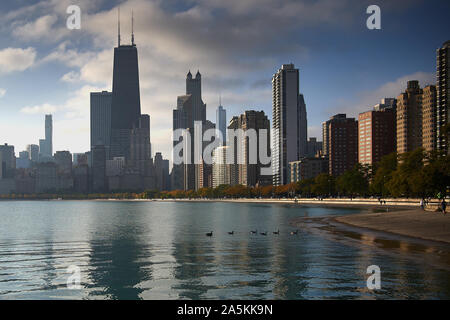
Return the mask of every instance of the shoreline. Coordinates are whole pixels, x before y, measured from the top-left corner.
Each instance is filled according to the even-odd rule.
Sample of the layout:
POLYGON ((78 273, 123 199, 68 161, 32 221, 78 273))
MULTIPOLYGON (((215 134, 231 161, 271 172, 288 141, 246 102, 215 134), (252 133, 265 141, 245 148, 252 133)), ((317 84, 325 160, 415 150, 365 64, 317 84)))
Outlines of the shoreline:
POLYGON ((353 227, 391 234, 410 237, 422 240, 438 241, 442 243, 450 244, 450 214, 445 216, 439 212, 434 212, 437 201, 431 201, 430 207, 425 211, 420 208, 420 199, 381 199, 387 203, 380 206, 378 199, 351 199, 347 198, 319 200, 315 198, 283 199, 263 198, 265 199, 251 198, 229 199, 116 199, 111 198, 107 199, 12 199, 3 199, 0 201, 83 201, 140 202, 178 202, 187 203, 191 202, 202 203, 220 202, 237 203, 282 204, 313 207, 329 207, 355 209, 361 210, 361 213, 349 215, 330 217, 333 222, 353 227))
POLYGON ((334 217, 330 219, 334 222, 361 229, 367 229, 373 231, 413 238, 421 240, 433 241, 448 244, 450 244, 450 215, 444 215, 439 212, 424 211, 419 208, 410 209, 404 210, 398 210, 387 212, 372 212, 368 211, 358 214, 334 217))

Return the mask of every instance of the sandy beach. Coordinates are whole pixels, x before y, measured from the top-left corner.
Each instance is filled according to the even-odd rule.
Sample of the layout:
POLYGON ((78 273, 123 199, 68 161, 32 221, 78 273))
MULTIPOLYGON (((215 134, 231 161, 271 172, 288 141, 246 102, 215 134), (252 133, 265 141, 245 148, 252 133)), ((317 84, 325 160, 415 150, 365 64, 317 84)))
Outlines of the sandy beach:
POLYGON ((445 215, 438 212, 424 211, 419 208, 385 212, 366 212, 359 214, 338 217, 334 218, 334 221, 357 227, 364 228, 406 236, 435 241, 450 243, 450 214, 445 215))

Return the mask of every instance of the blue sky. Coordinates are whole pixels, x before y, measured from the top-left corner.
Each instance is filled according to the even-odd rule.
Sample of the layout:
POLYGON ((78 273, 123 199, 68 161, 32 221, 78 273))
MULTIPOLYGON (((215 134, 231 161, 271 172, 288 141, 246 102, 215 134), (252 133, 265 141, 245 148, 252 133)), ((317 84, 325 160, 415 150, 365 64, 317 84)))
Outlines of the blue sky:
POLYGON ((450 37, 450 1, 429 1, 409 0, 390 1, 310 0, 180 0, 76 1, 57 0, 38 1, 1 1, 0 8, 0 142, 16 145, 16 154, 29 143, 36 143, 44 134, 44 114, 50 112, 54 114, 54 149, 81 152, 89 150, 89 91, 111 90, 113 48, 116 44, 117 5, 121 6, 122 40, 129 43, 131 8, 135 13, 135 33, 139 54, 142 109, 151 116, 151 138, 154 151, 162 151, 165 157, 170 158, 172 108, 176 106, 176 97, 185 91, 185 76, 190 68, 195 73, 199 68, 203 79, 203 98, 207 106, 207 117, 213 121, 220 93, 229 118, 249 109, 264 110, 271 118, 271 76, 284 63, 294 63, 300 70, 300 88, 307 104, 309 135, 320 137, 320 123, 336 113, 343 112, 353 116, 368 109, 384 97, 396 96, 404 89, 407 80, 416 79, 423 85, 435 82, 435 50, 450 37), (77 3, 82 9, 82 30, 67 30, 66 25, 66 7, 77 3), (373 3, 381 7, 381 30, 367 30, 365 9, 373 3))

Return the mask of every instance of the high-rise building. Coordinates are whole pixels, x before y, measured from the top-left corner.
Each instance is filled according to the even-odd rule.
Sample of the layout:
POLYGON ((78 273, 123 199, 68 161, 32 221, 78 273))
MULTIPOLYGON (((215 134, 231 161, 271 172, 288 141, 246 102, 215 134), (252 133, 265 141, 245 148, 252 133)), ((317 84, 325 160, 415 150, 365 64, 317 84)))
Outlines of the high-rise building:
POLYGON ((21 151, 23 152, 19 152, 19 158, 16 158, 16 168, 21 169, 26 169, 30 167, 31 162, 28 151, 21 151))
POLYGON ((229 171, 229 185, 235 185, 239 184, 239 171, 238 156, 238 152, 242 152, 242 143, 231 138, 230 133, 239 129, 240 125, 239 116, 234 116, 229 120, 228 131, 228 139, 227 144, 229 148, 225 150, 229 152, 227 155, 226 160, 229 165, 228 169, 229 171))
POLYGON ((227 158, 229 146, 221 146, 213 150, 213 155, 212 174, 213 178, 212 185, 215 188, 221 185, 231 185, 230 175, 230 171, 231 165, 227 162, 227 158))
POLYGON ((242 161, 235 155, 236 162, 234 162, 237 166, 238 184, 249 186, 266 185, 271 183, 271 175, 263 174, 261 170, 269 165, 261 163, 259 156, 264 151, 266 155, 270 154, 269 150, 260 150, 263 144, 268 149, 270 145, 270 123, 267 117, 263 111, 258 111, 250 110, 245 112, 238 117, 233 118, 233 129, 242 130, 244 136, 238 142, 239 136, 233 139, 236 141, 230 141, 230 146, 237 146, 233 149, 242 154, 242 161), (266 131, 265 141, 260 141, 262 130, 266 131), (250 129, 255 135, 248 133, 250 129))
POLYGON ((322 123, 322 140, 323 138, 322 153, 325 157, 326 156, 329 154, 329 126, 330 120, 328 120, 322 123))
POLYGON ((323 143, 321 141, 317 141, 317 138, 315 137, 310 137, 307 143, 307 147, 308 153, 307 152, 308 157, 315 157, 319 154, 322 154, 323 143))
POLYGON ((45 116, 45 135, 46 145, 47 147, 46 154, 50 156, 50 158, 53 154, 53 132, 52 115, 50 114, 46 115, 45 116))
POLYGON ((227 133, 226 112, 226 111, 220 103, 216 111, 216 131, 221 133, 222 141, 223 141, 222 145, 225 145, 227 140, 226 131, 227 133))
POLYGON ((57 166, 57 172, 59 176, 64 175, 69 177, 72 173, 72 154, 68 151, 56 151, 55 156, 54 154, 54 159, 57 166))
POLYGON ((306 157, 296 161, 289 163, 289 183, 292 183, 307 179, 311 179, 323 173, 328 173, 328 165, 329 165, 327 157, 306 157))
POLYGON ((118 38, 119 38, 118 45, 114 50, 113 82, 112 89, 111 112, 111 130, 110 153, 109 158, 124 156, 128 159, 130 150, 130 139, 131 131, 141 115, 139 76, 138 63, 138 52, 134 40, 134 34, 132 37, 132 43, 129 45, 121 45, 120 40, 120 28, 118 38))
POLYGON ((110 143, 111 137, 111 116, 112 94, 111 92, 103 91, 101 92, 91 92, 90 97, 90 143, 91 147, 99 145, 104 145, 107 153, 107 158, 109 158, 110 143))
POLYGON ((414 150, 422 146, 422 98, 423 90, 421 89, 417 80, 412 80, 407 82, 407 88, 405 92, 400 94, 397 99, 397 114, 396 118, 397 132, 397 153, 400 154, 414 150))
POLYGON ((288 180, 288 163, 297 160, 307 155, 307 130, 306 107, 304 101, 303 95, 299 93, 299 70, 295 68, 293 64, 284 64, 274 75, 272 79, 273 115, 273 142, 272 155, 273 177, 273 185, 279 185, 286 184, 288 180))
MULTIPOLYGON (((212 164, 201 161, 203 162, 195 165, 195 190, 202 188, 208 187, 212 187, 212 164)), ((207 130, 211 130, 215 131, 216 126, 212 121, 206 120, 202 126, 202 135, 204 135, 207 130)), ((202 154, 208 144, 209 144, 213 141, 203 141, 202 143, 201 150, 202 154)), ((212 154, 210 156, 212 159, 212 154)))
POLYGON ((74 153, 73 156, 73 166, 89 165, 88 164, 88 157, 86 153, 74 153))
POLYGON ((14 178, 16 166, 16 159, 15 155, 14 146, 9 145, 5 143, 4 145, 0 145, 0 179, 7 179, 14 178))
POLYGON ((31 161, 36 162, 39 160, 39 146, 34 144, 31 144, 27 145, 26 151, 28 151, 29 155, 31 161))
POLYGON ((130 145, 129 160, 128 162, 129 166, 134 168, 138 171, 141 176, 149 176, 152 164, 151 155, 150 132, 150 119, 149 115, 141 115, 135 123, 131 132, 130 141, 130 145))
MULTIPOLYGON (((195 133, 195 122, 200 123, 202 128, 204 127, 206 123, 206 104, 204 104, 202 99, 201 78, 200 72, 198 71, 194 79, 190 71, 189 71, 186 77, 186 94, 177 98, 177 107, 173 112, 173 130, 184 129, 190 134, 190 153, 177 155, 173 154, 173 158, 183 157, 185 163, 181 164, 175 164, 172 173, 172 188, 177 189, 182 189, 186 190, 195 189, 204 182, 198 180, 201 176, 198 171, 202 169, 194 164, 194 155, 195 147, 194 143, 195 133)), ((182 138, 178 141, 174 141, 174 146, 181 142, 182 138)), ((188 141, 184 141, 185 145, 189 145, 188 141)), ((202 134, 203 128, 199 133, 202 134)))
POLYGON ((168 160, 163 159, 162 154, 158 151, 155 155, 154 168, 155 166, 155 185, 156 189, 161 191, 164 190, 169 190, 168 178, 169 174, 168 160))
POLYGON ((396 112, 394 106, 385 105, 382 103, 376 105, 373 110, 365 112, 359 114, 358 121, 358 137, 359 141, 358 146, 358 159, 359 163, 372 165, 380 161, 382 157, 396 151, 396 112))
POLYGON ((441 48, 437 49, 437 99, 436 127, 437 149, 446 152, 450 154, 449 141, 450 137, 442 135, 442 130, 443 126, 448 125, 450 117, 450 110, 449 106, 450 102, 450 40, 445 42, 441 48))
POLYGON ((94 146, 91 152, 92 154, 92 190, 95 192, 102 192, 106 191, 107 187, 106 174, 106 149, 104 145, 97 145, 99 146, 94 146))
POLYGON ((328 120, 328 130, 327 128, 329 145, 328 153, 329 161, 329 175, 338 176, 351 169, 358 163, 358 122, 353 118, 347 118, 345 114, 337 114, 328 120))
POLYGON ((437 97, 436 86, 432 85, 429 85, 423 88, 422 103, 422 147, 427 151, 432 151, 437 149, 436 120, 437 110, 437 97))
POLYGON ((39 142, 39 161, 44 162, 51 161, 53 154, 53 138, 52 140, 53 133, 52 116, 50 113, 49 115, 45 115, 45 139, 40 139, 39 142))

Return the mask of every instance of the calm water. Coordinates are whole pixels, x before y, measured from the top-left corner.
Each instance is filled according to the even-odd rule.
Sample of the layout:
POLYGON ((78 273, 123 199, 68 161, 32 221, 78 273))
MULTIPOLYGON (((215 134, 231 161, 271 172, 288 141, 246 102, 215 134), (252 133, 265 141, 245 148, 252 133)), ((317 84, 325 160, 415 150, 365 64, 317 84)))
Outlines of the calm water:
POLYGON ((297 236, 288 234, 296 228, 289 224, 295 218, 357 213, 351 209, 309 208, 285 205, 218 203, 191 203, 68 201, 0 202, 0 299, 266 299, 301 299, 338 298, 350 299, 395 298, 450 298, 450 274, 448 260, 448 246, 425 243, 410 243, 404 239, 384 239, 378 235, 362 234, 349 230, 340 231, 332 225, 304 218, 297 236), (366 268, 373 264, 379 265, 382 273, 382 289, 374 293, 366 288, 366 268), (71 290, 67 288, 67 267, 74 264, 80 267, 82 289, 71 290), (268 231, 268 236, 250 235, 249 230, 268 231), (205 232, 214 231, 213 238, 206 237, 205 232), (279 228, 280 235, 271 234, 279 228), (233 236, 226 233, 232 230, 236 231, 233 236))

